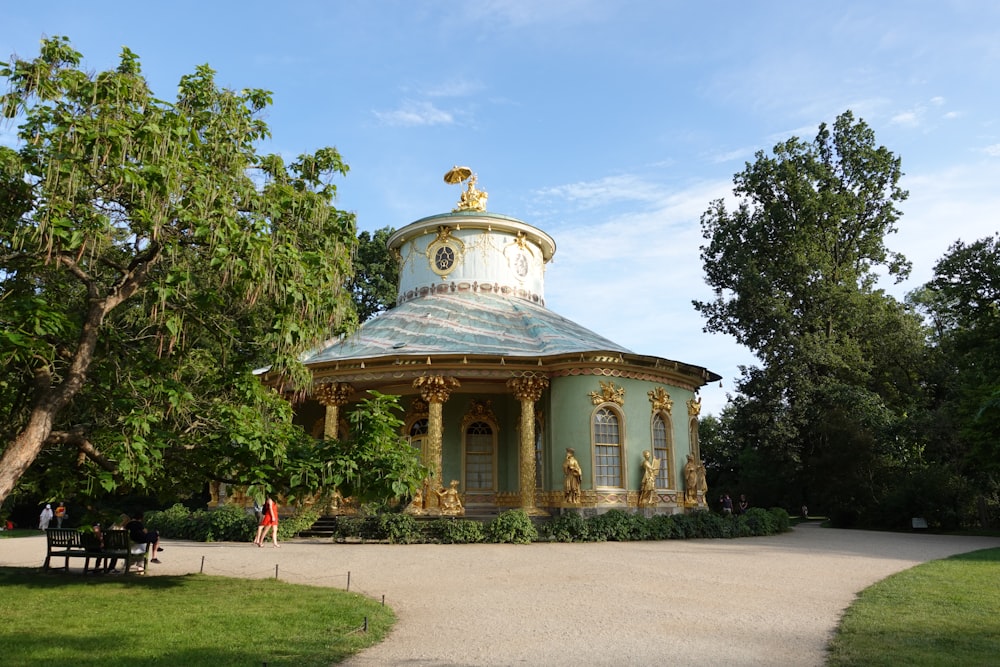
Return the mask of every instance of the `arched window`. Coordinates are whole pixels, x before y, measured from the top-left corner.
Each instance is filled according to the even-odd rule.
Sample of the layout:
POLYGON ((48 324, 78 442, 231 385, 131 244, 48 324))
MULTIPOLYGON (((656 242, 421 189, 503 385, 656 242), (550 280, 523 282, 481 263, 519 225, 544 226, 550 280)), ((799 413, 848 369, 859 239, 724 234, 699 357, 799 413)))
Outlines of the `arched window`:
POLYGON ((594 453, 594 468, 595 486, 602 487, 623 488, 620 421, 618 414, 611 408, 606 406, 598 409, 594 412, 592 425, 594 453))
POLYGON ((659 459, 659 468, 656 483, 657 488, 666 489, 673 488, 671 472, 672 465, 672 441, 669 420, 665 419, 663 413, 658 412, 653 415, 652 432, 652 438, 654 454, 654 458, 659 459))
POLYGON ((495 448, 494 431, 491 425, 483 421, 476 421, 468 425, 465 432, 465 491, 489 491, 494 489, 494 452, 495 448))
POLYGON ((408 436, 410 445, 419 452, 423 453, 423 447, 427 437, 429 420, 424 418, 413 422, 408 432, 408 436))

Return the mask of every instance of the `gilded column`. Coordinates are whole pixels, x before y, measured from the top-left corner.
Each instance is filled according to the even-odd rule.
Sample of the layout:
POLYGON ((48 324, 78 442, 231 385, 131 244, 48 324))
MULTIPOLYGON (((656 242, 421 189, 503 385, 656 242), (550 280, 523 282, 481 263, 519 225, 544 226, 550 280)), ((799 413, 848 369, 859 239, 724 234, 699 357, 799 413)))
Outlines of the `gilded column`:
POLYGON ((453 377, 439 376, 423 376, 413 380, 413 387, 419 391, 422 399, 428 403, 428 436, 427 457, 423 464, 431 471, 424 496, 425 504, 428 509, 437 507, 437 491, 444 486, 441 477, 442 466, 443 414, 443 403, 447 401, 452 391, 460 386, 459 381, 453 377))
POLYGON ((348 402, 354 391, 353 387, 346 383, 325 383, 316 386, 315 393, 317 399, 326 409, 324 421, 324 439, 328 440, 337 439, 339 435, 339 409, 348 402))
POLYGON ((549 385, 548 379, 541 377, 520 377, 507 380, 507 386, 521 403, 520 426, 520 455, 519 478, 521 508, 528 514, 541 515, 546 513, 535 507, 535 422, 534 404, 549 385))

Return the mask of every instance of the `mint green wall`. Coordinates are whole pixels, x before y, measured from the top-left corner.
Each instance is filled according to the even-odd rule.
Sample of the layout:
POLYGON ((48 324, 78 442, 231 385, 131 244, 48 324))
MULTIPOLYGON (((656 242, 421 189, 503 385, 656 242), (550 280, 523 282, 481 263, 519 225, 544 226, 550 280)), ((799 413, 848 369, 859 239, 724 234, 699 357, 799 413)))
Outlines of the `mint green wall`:
POLYGON ((593 468, 591 440, 591 418, 595 408, 590 397, 590 392, 601 393, 600 381, 610 382, 625 390, 624 404, 620 409, 623 414, 624 448, 624 466, 628 489, 638 489, 641 473, 642 451, 652 449, 651 419, 652 415, 648 392, 658 385, 664 387, 674 402, 671 421, 675 457, 673 487, 677 489, 683 488, 679 478, 689 449, 688 432, 687 401, 693 397, 692 392, 661 383, 623 378, 611 378, 600 376, 570 376, 553 378, 548 403, 550 417, 546 422, 546 444, 550 446, 546 454, 546 482, 549 488, 562 488, 562 466, 566 447, 573 447, 583 470, 583 489, 593 489, 593 468))
POLYGON ((453 393, 443 408, 444 431, 442 441, 442 453, 443 481, 446 485, 452 479, 462 480, 462 437, 461 428, 464 417, 470 410, 472 400, 489 401, 498 423, 497 446, 497 491, 518 491, 518 453, 517 430, 520 412, 520 404, 511 395, 493 394, 469 394, 453 393))
MULTIPOLYGON (((566 447, 573 447, 583 470, 583 489, 593 489, 593 469, 590 421, 595 408, 589 394, 602 391, 598 380, 614 382, 615 386, 625 388, 624 421, 624 464, 628 489, 638 489, 641 472, 642 451, 651 448, 651 406, 647 393, 656 386, 664 387, 674 402, 671 419, 674 454, 673 489, 683 489, 682 470, 689 451, 687 401, 693 397, 692 392, 661 383, 623 378, 609 378, 601 376, 570 376, 553 378, 550 387, 536 404, 536 410, 543 412, 543 489, 561 490, 563 486, 562 466, 566 447)), ((443 408, 443 463, 442 480, 445 485, 452 479, 462 479, 462 441, 461 424, 471 405, 471 400, 489 401, 498 422, 497 491, 516 493, 519 489, 519 445, 517 432, 520 416, 520 402, 510 395, 453 393, 443 408)))

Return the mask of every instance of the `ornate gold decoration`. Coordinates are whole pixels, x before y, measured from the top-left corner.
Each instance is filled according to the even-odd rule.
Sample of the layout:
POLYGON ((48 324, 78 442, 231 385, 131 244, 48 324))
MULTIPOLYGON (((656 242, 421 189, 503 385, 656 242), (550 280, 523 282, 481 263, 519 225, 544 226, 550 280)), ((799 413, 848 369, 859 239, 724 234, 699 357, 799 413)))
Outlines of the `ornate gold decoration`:
POLYGON ((432 270, 443 278, 452 272, 462 261, 465 250, 465 245, 461 240, 451 236, 452 229, 445 225, 439 225, 437 238, 428 244, 425 254, 432 270))
POLYGON ((442 488, 436 492, 439 500, 440 513, 443 515, 464 515, 465 511, 458 488, 459 484, 459 480, 452 480, 448 488, 442 488))
POLYGON ((670 396, 663 387, 658 386, 648 392, 648 396, 651 403, 653 412, 665 411, 668 415, 672 414, 673 401, 670 396))
POLYGON ((420 419, 428 417, 428 405, 426 401, 419 397, 415 397, 411 402, 404 416, 404 424, 408 426, 420 419))
POLYGON ((575 457, 575 450, 572 448, 566 448, 566 457, 563 464, 564 480, 564 503, 572 505, 578 505, 581 501, 581 492, 582 470, 579 463, 575 457))
POLYGON ((463 421, 463 430, 470 423, 477 421, 483 421, 492 423, 495 427, 498 423, 495 414, 492 408, 492 404, 491 400, 481 401, 473 398, 470 403, 470 407, 463 421))
POLYGON ((355 390, 350 384, 338 382, 336 383, 323 383, 315 386, 314 390, 314 394, 319 403, 325 406, 342 406, 348 403, 355 390))
POLYGON ((424 504, 423 491, 419 488, 415 491, 411 501, 404 510, 404 513, 417 516, 426 515, 426 510, 424 504))
POLYGON ((529 400, 532 402, 538 401, 544 391, 549 385, 549 381, 547 378, 538 376, 526 376, 522 377, 512 378, 507 381, 507 386, 518 400, 529 400))
POLYGON ((414 379, 412 386, 420 392, 421 398, 432 406, 436 403, 439 404, 447 401, 452 391, 453 391, 462 385, 456 378, 448 376, 432 375, 434 376, 422 376, 414 379))
POLYGON ((451 184, 458 184, 468 180, 467 189, 461 193, 460 199, 454 211, 472 211, 485 212, 488 195, 485 191, 478 190, 475 186, 478 178, 469 167, 464 167, 455 166, 444 175, 445 182, 451 184))
POLYGON ((623 407, 625 391, 624 388, 616 387, 613 381, 603 382, 605 381, 599 381, 601 388, 601 392, 590 392, 589 395, 594 406, 607 402, 613 402, 623 407))
POLYGON ((697 399, 693 398, 687 401, 688 415, 696 417, 700 414, 701 406, 701 399, 699 396, 697 399))
POLYGON ((661 461, 651 455, 647 449, 643 454, 642 471, 643 473, 640 484, 640 490, 637 501, 637 507, 654 507, 657 503, 657 497, 655 491, 655 484, 661 461))

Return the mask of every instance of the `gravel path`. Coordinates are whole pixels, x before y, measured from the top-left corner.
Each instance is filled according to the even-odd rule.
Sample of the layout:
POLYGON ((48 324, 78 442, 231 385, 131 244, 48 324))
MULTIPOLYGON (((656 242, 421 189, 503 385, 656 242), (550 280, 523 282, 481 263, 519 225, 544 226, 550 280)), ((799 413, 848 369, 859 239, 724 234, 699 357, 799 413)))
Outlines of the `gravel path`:
MULTIPOLYGON (((399 622, 387 640, 348 661, 351 666, 542 665, 823 665, 825 647, 842 613, 858 592, 884 577, 926 561, 984 548, 1000 547, 1000 539, 822 529, 816 524, 804 524, 787 534, 762 538, 619 543, 503 545, 340 545, 312 540, 288 541, 279 549, 242 544, 165 541, 161 565, 153 565, 152 575, 198 572, 243 577, 278 577, 290 582, 345 588, 383 600, 397 611, 399 622)), ((0 540, 0 566, 39 566, 44 558, 44 537, 0 540)))

